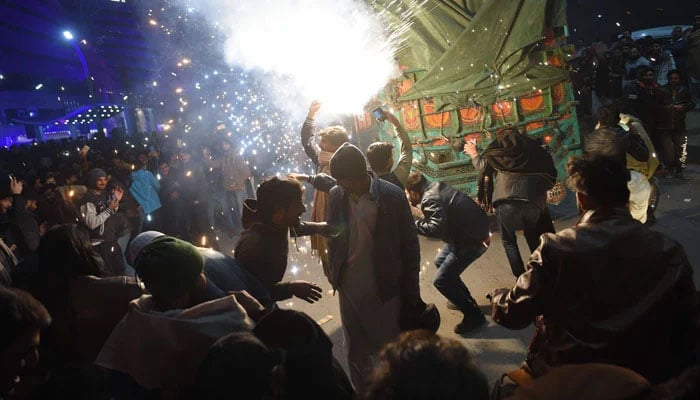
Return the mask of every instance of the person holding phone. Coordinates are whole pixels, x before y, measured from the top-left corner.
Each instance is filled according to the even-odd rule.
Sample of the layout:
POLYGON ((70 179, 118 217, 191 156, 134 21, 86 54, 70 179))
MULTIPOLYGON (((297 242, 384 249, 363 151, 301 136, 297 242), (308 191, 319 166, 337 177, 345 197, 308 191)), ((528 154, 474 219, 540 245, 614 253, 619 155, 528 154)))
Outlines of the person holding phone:
POLYGON ((393 144, 385 142, 376 142, 369 145, 366 151, 366 156, 372 170, 379 178, 394 184, 403 189, 409 176, 413 159, 413 153, 410 139, 405 129, 393 114, 385 111, 380 107, 373 110, 374 117, 380 122, 389 121, 395 128, 400 144, 400 157, 394 169, 393 144))

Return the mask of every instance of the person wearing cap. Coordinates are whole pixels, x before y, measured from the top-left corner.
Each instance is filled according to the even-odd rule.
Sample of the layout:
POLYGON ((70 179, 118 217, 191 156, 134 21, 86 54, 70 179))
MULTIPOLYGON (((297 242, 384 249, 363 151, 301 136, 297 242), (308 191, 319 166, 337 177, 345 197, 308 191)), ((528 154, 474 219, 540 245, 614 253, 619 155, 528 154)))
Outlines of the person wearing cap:
POLYGON ((395 185, 377 178, 375 174, 368 171, 365 157, 356 146, 346 143, 337 149, 330 160, 330 173, 338 183, 329 193, 328 217, 327 222, 335 231, 335 235, 328 239, 330 272, 328 278, 333 288, 339 292, 340 310, 352 382, 358 392, 363 388, 365 378, 372 367, 372 357, 387 343, 395 339, 400 333, 399 323, 402 309, 414 309, 421 301, 418 281, 420 258, 420 249, 415 225, 404 191, 395 185))
MULTIPOLYGON (((210 248, 196 247, 204 260, 204 273, 206 277, 206 290, 210 298, 217 298, 224 297, 227 293, 245 290, 263 305, 272 305, 272 299, 270 293, 258 279, 244 268, 237 261, 225 254, 210 248)), ((145 231, 136 236, 130 243, 126 253, 127 262, 133 266, 141 251, 155 239, 166 236, 160 231, 145 231)))
MULTIPOLYGON (((317 233, 322 234, 327 225, 323 223, 311 222, 301 222, 300 217, 306 210, 303 199, 303 188, 298 181, 291 179, 286 180, 273 177, 262 182, 257 190, 257 201, 246 200, 246 209, 243 220, 245 229, 235 248, 234 257, 237 262, 260 281, 271 295, 272 301, 281 301, 293 296, 313 304, 322 297, 322 290, 318 285, 302 280, 282 281, 286 271, 289 251, 289 240, 290 232, 296 237, 317 233)), ((267 308, 273 305, 263 303, 267 308)))
POLYGON ((89 231, 92 244, 103 259, 111 275, 124 275, 126 268, 121 248, 117 240, 120 229, 120 219, 115 217, 124 192, 120 186, 116 186, 112 189, 108 190, 108 179, 105 171, 96 167, 88 171, 85 176, 85 183, 89 191, 82 197, 79 209, 82 217, 81 222, 89 231))
POLYGON ((263 311, 262 305, 245 292, 227 295, 219 298, 213 297, 207 289, 207 279, 204 273, 205 261, 198 249, 190 243, 168 236, 159 236, 152 240, 138 252, 134 263, 136 271, 149 293, 132 302, 128 312, 112 332, 96 359, 96 364, 110 370, 118 383, 114 387, 116 398, 140 398, 134 394, 142 394, 146 392, 177 395, 184 387, 194 384, 196 369, 206 354, 208 347, 220 338, 230 333, 250 331, 254 324, 249 316, 263 311))

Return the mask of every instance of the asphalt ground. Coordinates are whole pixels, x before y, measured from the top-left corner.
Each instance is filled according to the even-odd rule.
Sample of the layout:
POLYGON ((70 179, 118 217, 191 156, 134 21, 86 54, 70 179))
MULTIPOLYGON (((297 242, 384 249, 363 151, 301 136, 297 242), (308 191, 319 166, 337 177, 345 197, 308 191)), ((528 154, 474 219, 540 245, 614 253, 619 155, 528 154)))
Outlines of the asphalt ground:
MULTIPOLYGON (((446 309, 446 299, 431 285, 435 270, 432 261, 443 245, 441 241, 420 237, 420 244, 422 257, 420 279, 421 294, 424 300, 438 306, 442 319, 438 334, 461 341, 471 352, 486 375, 491 380, 510 370, 517 368, 524 359, 526 349, 533 332, 532 326, 519 331, 512 331, 499 326, 491 321, 489 303, 485 296, 494 288, 510 287, 516 282, 509 268, 499 233, 493 232, 490 249, 462 273, 462 278, 486 315, 490 323, 467 337, 453 333, 454 326, 461 321, 461 312, 446 309)), ((652 228, 673 238, 683 245, 694 268, 696 286, 700 288, 700 167, 700 112, 691 112, 688 116, 688 163, 685 173, 687 180, 658 178, 661 196, 656 215, 657 221, 652 228)), ((337 296, 333 295, 331 288, 323 274, 320 263, 311 254, 308 238, 300 238, 295 242, 290 242, 290 255, 285 280, 305 280, 313 282, 324 288, 324 296, 318 303, 310 304, 295 298, 279 303, 281 307, 294 309, 306 312, 320 324, 333 341, 335 356, 346 367, 346 360, 342 350, 343 338, 337 296)), ((550 206, 550 211, 557 231, 571 226, 576 222, 578 215, 573 194, 569 192, 565 200, 559 206, 550 206)), ((523 236, 519 234, 519 245, 523 259, 527 260, 529 252, 523 236)), ((227 239, 221 238, 220 249, 230 252, 233 244, 227 239)))

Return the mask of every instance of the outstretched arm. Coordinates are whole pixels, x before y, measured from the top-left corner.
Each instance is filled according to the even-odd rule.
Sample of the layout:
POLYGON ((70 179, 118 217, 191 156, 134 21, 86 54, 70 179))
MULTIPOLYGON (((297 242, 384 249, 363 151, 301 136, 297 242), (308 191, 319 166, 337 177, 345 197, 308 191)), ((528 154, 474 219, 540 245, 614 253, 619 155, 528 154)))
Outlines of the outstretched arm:
POLYGON ((320 150, 312 141, 313 135, 315 129, 314 120, 316 114, 320 108, 321 104, 319 101, 313 101, 310 106, 306 119, 303 124, 301 132, 301 139, 302 145, 307 155, 315 165, 319 165, 318 154, 320 150))
POLYGON ((393 172, 401 183, 401 184, 405 186, 410 172, 413 159, 413 154, 410 139, 405 129, 393 114, 385 112, 386 119, 394 125, 400 144, 400 156, 396 167, 393 172))

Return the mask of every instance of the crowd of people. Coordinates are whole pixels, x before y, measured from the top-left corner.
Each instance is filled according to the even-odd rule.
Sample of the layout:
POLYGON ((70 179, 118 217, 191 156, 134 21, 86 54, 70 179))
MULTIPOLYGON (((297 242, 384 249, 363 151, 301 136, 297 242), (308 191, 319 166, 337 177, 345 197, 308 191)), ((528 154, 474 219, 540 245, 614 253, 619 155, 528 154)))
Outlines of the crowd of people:
MULTIPOLYGON (((512 398, 691 399, 700 396, 700 306, 692 268, 681 244, 643 224, 649 217, 650 180, 655 171, 653 149, 661 128, 646 97, 657 87, 647 82, 645 66, 634 68, 642 75, 625 88, 626 102, 598 106, 598 128, 584 139, 584 155, 567 160, 567 181, 582 216, 574 226, 556 233, 546 203, 547 192, 558 178, 551 156, 533 139, 508 126, 496 132, 493 142, 480 152, 473 141, 463 146, 475 169, 493 171, 493 206, 509 266, 516 280, 514 287, 494 289, 489 295, 493 321, 509 329, 522 329, 534 323, 535 332, 522 365, 490 385, 463 344, 436 334, 441 320, 435 304, 425 304, 419 285, 421 254, 418 234, 439 239, 445 244, 435 259, 434 286, 463 317, 453 332, 470 336, 488 322, 460 275, 490 248, 489 220, 483 206, 460 191, 410 170, 413 155, 409 135, 395 116, 383 111, 378 119, 396 130, 400 157, 394 161, 393 144, 375 142, 362 152, 341 125, 316 130, 315 117, 322 105, 314 101, 300 132, 300 142, 316 169, 315 173, 266 178, 255 189, 250 168, 234 140, 223 132, 202 136, 199 143, 185 143, 180 136, 120 137, 119 133, 85 142, 70 140, 16 147, 2 153, 2 176, 9 179, 0 186, 0 319, 2 326, 0 398, 173 399, 177 398, 326 399, 512 398), (313 319, 301 312, 281 308, 276 302, 295 297, 314 304, 324 296, 319 284, 301 280, 285 281, 290 237, 311 236, 314 253, 339 302, 348 372, 333 355, 331 339, 313 319), (306 210, 304 182, 315 188, 311 221, 301 221, 306 210), (218 234, 236 239, 232 257, 215 248, 218 234), (526 263, 521 259, 515 235, 522 229, 532 255, 526 263)), ((675 154, 662 161, 678 177, 681 167, 675 154)), ((678 89, 679 71, 669 70, 669 87, 678 89)), ((687 112, 693 102, 672 109, 687 112)))
POLYGON ((685 30, 680 26, 675 26, 669 39, 657 39, 648 35, 635 41, 627 30, 607 43, 599 39, 586 46, 581 39, 577 44, 576 57, 569 62, 572 68, 577 97, 580 102, 579 112, 583 115, 592 115, 595 119, 599 106, 615 104, 621 112, 635 116, 642 121, 660 159, 661 165, 658 173, 666 178, 683 178, 683 170, 685 163, 684 147, 687 140, 685 122, 686 113, 700 105, 698 77, 691 76, 692 69, 689 62, 689 36, 700 28, 700 20, 693 27, 685 30))

